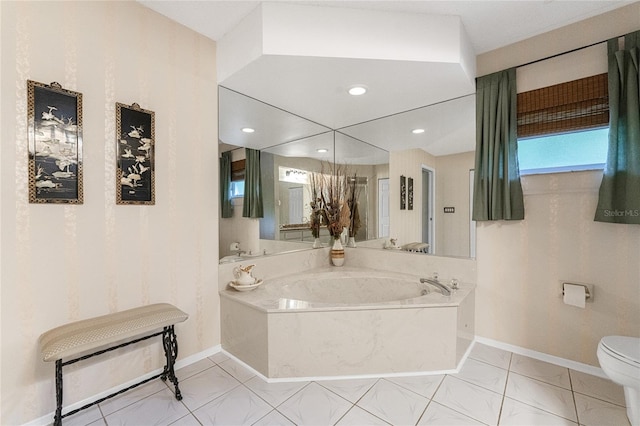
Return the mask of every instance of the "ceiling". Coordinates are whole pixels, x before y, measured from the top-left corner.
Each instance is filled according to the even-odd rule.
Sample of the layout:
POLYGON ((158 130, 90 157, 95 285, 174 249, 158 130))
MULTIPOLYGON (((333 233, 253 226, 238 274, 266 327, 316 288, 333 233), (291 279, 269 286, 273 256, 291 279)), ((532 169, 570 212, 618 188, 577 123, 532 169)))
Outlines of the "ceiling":
MULTIPOLYGON (((383 61, 367 59, 274 55, 263 55, 218 83, 232 90, 250 96, 239 105, 225 107, 221 95, 220 114, 220 141, 260 149, 300 138, 300 126, 303 119, 334 129, 387 150, 421 148, 433 155, 443 155, 474 150, 475 144, 473 78, 459 79, 460 69, 432 63, 420 64, 414 61, 383 61), (371 92, 355 99, 343 92, 356 82, 367 85, 371 92), (240 127, 257 127, 256 133, 248 136, 239 132, 240 127), (410 130, 416 127, 428 129, 423 135, 411 135, 410 130)), ((356 9, 398 14, 452 15, 459 17, 475 54, 481 54, 626 5, 633 1, 571 1, 567 0, 513 1, 303 1, 278 3, 332 8, 333 13, 347 13, 356 9)), ((216 41, 221 41, 263 2, 239 1, 138 0, 142 4, 216 41)))

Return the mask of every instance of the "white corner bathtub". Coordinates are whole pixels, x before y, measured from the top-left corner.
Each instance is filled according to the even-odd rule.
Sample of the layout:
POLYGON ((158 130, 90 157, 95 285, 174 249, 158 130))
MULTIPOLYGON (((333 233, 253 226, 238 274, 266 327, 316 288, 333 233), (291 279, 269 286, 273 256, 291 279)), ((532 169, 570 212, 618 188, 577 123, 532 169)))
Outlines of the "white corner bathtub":
POLYGON ((313 378, 367 375, 377 376, 450 371, 455 370, 472 341, 474 333, 474 285, 464 283, 449 296, 444 296, 437 287, 420 283, 420 277, 383 271, 331 267, 310 271, 302 274, 267 280, 253 292, 238 292, 229 288, 221 291, 222 348, 252 367, 267 378, 313 378))

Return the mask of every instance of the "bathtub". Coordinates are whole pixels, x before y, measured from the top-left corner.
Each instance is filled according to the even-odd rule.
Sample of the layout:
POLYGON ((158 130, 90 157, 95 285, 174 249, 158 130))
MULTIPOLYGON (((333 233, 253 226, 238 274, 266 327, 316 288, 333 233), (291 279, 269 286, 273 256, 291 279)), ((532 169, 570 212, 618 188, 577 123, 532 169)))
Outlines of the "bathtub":
POLYGON ((267 279, 254 291, 238 292, 230 288, 221 291, 221 328, 223 349, 247 364, 267 378, 277 379, 334 377, 339 376, 382 376, 415 373, 438 373, 455 371, 474 337, 474 284, 463 283, 449 296, 444 296, 437 287, 420 283, 418 276, 381 271, 331 267, 275 279, 267 279))

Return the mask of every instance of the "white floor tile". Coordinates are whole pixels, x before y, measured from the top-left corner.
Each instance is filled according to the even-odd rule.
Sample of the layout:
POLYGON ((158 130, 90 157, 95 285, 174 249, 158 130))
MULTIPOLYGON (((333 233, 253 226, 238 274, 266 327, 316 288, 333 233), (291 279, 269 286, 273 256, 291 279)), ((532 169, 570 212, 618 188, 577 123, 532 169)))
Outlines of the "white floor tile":
POLYGON ((351 405, 349 402, 316 383, 311 383, 282 404, 277 408, 280 412, 297 425, 327 425, 334 424, 350 409, 351 405))
POLYGON ((570 371, 571 380, 573 391, 589 396, 604 400, 618 405, 625 406, 625 400, 623 387, 607 379, 572 370, 570 371))
POLYGON ((576 413, 573 395, 571 391, 514 373, 510 373, 508 379, 505 396, 576 422, 576 413))
POLYGON ((310 382, 285 382, 269 383, 256 376, 245 382, 245 386, 251 390, 267 402, 274 407, 278 406, 308 384, 310 382))
POLYGON ((239 386, 234 389, 206 404, 193 412, 193 414, 202 424, 209 425, 223 425, 227 426, 236 425, 250 425, 257 421, 274 409, 244 386, 239 386))
POLYGON ((429 402, 428 398, 419 395, 385 379, 381 379, 369 390, 357 404, 360 407, 380 418, 394 425, 415 425, 429 402))
MULTIPOLYGON (((127 391, 120 395, 107 400, 99 404, 102 414, 105 416, 132 404, 148 396, 168 389, 165 383, 159 379, 151 381, 131 390, 127 391)), ((180 387, 180 388, 182 392, 182 387, 180 387)))
POLYGON ((496 424, 499 416, 502 399, 502 395, 488 390, 479 386, 469 383, 451 376, 447 376, 434 396, 433 401, 437 402, 454 410, 479 421, 488 424, 496 424))
POLYGON ((296 425, 289 420, 283 415, 276 410, 272 410, 272 411, 262 418, 257 421, 253 426, 294 426, 296 425))
POLYGON ((389 424, 370 413, 362 409, 357 406, 353 406, 347 413, 336 425, 343 426, 388 426, 389 424))
POLYGON ((432 398, 445 376, 443 375, 427 375, 423 376, 403 377, 388 378, 388 380, 427 398, 432 398))
POLYGON ((163 391, 141 400, 107 416, 106 421, 109 426, 122 425, 130 425, 134 426, 147 425, 168 425, 190 413, 183 404, 175 399, 174 395, 168 388, 163 391))
POLYGON ((381 379, 351 379, 316 382, 287 382, 268 383, 234 360, 221 353, 194 363, 177 371, 184 400, 177 401, 171 389, 162 381, 155 380, 92 408, 65 419, 64 426, 83 425, 100 426, 166 424, 185 426, 197 426, 201 424, 253 424, 258 426, 277 425, 376 425, 474 425, 478 424, 572 426, 618 425, 629 426, 622 387, 604 379, 479 344, 477 343, 459 373, 454 375, 416 376, 381 379))
POLYGON ((418 425, 450 426, 467 426, 483 425, 483 424, 454 410, 432 401, 418 423, 418 425))
POLYGON ((181 382, 180 387, 183 398, 182 402, 192 411, 200 407, 240 385, 238 381, 219 367, 215 366, 191 377, 181 382))
POLYGON ((630 424, 626 413, 626 408, 584 395, 579 394, 575 394, 575 398, 579 423, 586 426, 597 426, 606 425, 627 426, 630 424))
MULTIPOLYGON (((62 423, 63 421, 64 426, 84 426, 92 423, 98 420, 102 420, 102 414, 100 410, 97 405, 95 405, 68 417, 63 418, 62 423)), ((52 416, 50 424, 53 424, 53 416, 52 416)), ((98 422, 97 424, 102 424, 98 422)), ((63 412, 64 415, 64 409, 63 412)))
POLYGON ((477 385, 497 393, 503 394, 505 389, 507 377, 507 370, 482 362, 472 359, 467 359, 459 374, 456 374, 455 377, 477 385))
POLYGON ((469 356, 469 358, 475 359, 504 369, 509 369, 512 353, 501 349, 489 346, 476 342, 469 356))
POLYGON ((180 382, 194 375, 214 366, 216 366, 214 362, 207 358, 201 360, 181 368, 175 371, 176 376, 180 382))
POLYGON ((219 363, 218 366, 223 369, 239 381, 243 383, 255 376, 253 372, 242 365, 236 361, 232 359, 227 360, 219 363))
POLYGON ((346 379, 344 380, 339 380, 321 381, 319 384, 351 402, 355 404, 372 386, 376 383, 377 379, 346 379))
POLYGON ((509 398, 504 398, 499 424, 502 425, 514 426, 529 426, 533 425, 556 426, 576 426, 577 424, 565 418, 554 415, 546 411, 540 409, 520 402, 509 398))
POLYGON ((191 414, 189 414, 179 419, 173 423, 171 423, 171 426, 201 426, 201 423, 191 414))
POLYGON ((511 364, 510 371, 541 381, 570 390, 571 386, 568 369, 563 367, 517 354, 513 354, 511 364))
POLYGON ((212 355, 208 357, 211 361, 217 364, 218 364, 227 360, 230 359, 229 356, 222 352, 216 352, 218 353, 212 355))

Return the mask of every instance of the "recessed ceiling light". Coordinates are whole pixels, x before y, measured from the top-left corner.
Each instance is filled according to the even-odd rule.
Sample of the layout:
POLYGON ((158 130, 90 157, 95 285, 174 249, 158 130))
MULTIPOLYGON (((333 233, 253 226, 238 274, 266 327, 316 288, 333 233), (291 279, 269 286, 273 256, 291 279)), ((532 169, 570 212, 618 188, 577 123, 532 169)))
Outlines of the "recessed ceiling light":
POLYGON ((413 129, 412 132, 414 134, 421 134, 425 132, 425 129, 419 128, 415 128, 417 129, 413 129))
POLYGON ((367 92, 367 88, 363 86, 354 86, 350 88, 348 92, 349 94, 355 96, 359 96, 364 94, 367 92))
POLYGON ((320 148, 316 150, 319 153, 327 153, 328 151, 328 149, 324 148, 320 148))
POLYGON ((241 129, 243 133, 244 132, 247 133, 251 133, 255 132, 255 129, 247 127, 241 129))

